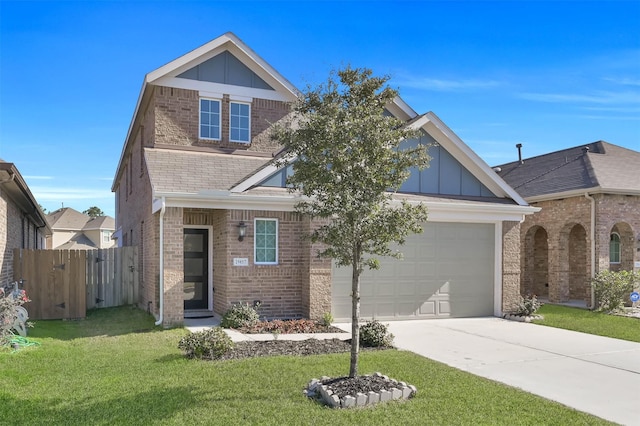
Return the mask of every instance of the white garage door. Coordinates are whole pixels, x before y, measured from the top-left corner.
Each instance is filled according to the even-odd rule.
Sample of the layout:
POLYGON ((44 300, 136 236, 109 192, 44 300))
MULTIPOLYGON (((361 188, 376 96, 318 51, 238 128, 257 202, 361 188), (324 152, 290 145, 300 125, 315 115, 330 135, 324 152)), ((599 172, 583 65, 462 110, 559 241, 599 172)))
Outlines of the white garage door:
MULTIPOLYGON (((494 293, 494 267, 495 245, 493 224, 476 224, 427 222, 424 227, 424 233, 410 236, 401 250, 404 254, 404 259, 380 258, 381 268, 375 271, 365 270, 361 280, 361 318, 366 319, 408 319, 489 316, 493 315, 494 293)), ((332 272, 332 312, 337 321, 351 319, 351 267, 334 268, 332 272)))

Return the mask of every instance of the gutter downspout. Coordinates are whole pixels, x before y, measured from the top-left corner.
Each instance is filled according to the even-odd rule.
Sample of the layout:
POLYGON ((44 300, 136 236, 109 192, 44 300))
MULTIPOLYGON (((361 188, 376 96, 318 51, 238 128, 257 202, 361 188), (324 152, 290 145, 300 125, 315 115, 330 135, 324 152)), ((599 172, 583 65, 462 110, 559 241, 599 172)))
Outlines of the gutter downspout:
POLYGON ((163 316, 164 294, 164 241, 163 222, 166 206, 165 198, 163 195, 162 200, 162 204, 160 212, 159 239, 160 252, 159 253, 159 315, 158 319, 155 323, 156 326, 163 324, 163 316))
MULTIPOLYGON (((590 277, 592 280, 595 276, 595 269, 596 271, 595 263, 596 259, 595 244, 595 238, 596 234, 595 227, 595 200, 587 191, 584 195, 591 203, 590 225, 591 253, 591 260, 590 277)), ((591 305, 590 309, 595 309, 595 292, 592 284, 591 287, 591 305)))

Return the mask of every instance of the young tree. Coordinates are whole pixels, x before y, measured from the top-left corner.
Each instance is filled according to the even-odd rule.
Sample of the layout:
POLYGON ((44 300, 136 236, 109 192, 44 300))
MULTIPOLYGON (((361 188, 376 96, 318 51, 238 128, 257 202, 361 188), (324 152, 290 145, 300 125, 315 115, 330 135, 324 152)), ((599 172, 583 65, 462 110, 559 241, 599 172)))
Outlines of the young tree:
MULTIPOLYGON (((312 218, 327 219, 309 235, 311 241, 323 243, 326 248, 318 255, 335 259, 338 266, 352 266, 352 337, 349 377, 358 376, 360 300, 360 277, 365 267, 379 269, 379 263, 374 256, 401 256, 400 252, 389 247, 392 242, 403 244, 407 235, 422 232, 421 223, 427 219, 426 207, 421 204, 413 205, 406 202, 393 202, 392 195, 408 177, 412 167, 423 168, 428 166, 429 159, 425 145, 404 149, 400 147, 402 141, 419 136, 419 131, 406 126, 403 122, 385 113, 385 107, 397 96, 397 92, 386 85, 389 77, 374 77, 371 70, 348 67, 331 73, 327 82, 315 88, 308 88, 294 105, 290 123, 274 125, 272 136, 283 144, 289 158, 293 158, 293 175, 287 180, 291 190, 306 196, 296 206, 297 211, 312 218)), ((288 163, 284 157, 277 162, 281 167, 288 163)))
POLYGON ((103 216, 105 215, 103 211, 98 207, 97 206, 93 206, 81 213, 86 214, 93 218, 103 216))

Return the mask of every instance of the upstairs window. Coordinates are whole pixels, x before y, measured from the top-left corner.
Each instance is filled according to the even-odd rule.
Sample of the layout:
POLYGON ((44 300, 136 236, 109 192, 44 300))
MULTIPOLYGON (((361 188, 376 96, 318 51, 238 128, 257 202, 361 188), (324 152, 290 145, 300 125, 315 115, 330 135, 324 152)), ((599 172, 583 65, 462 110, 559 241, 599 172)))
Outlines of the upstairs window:
POLYGON ((205 99, 200 99, 200 118, 199 135, 201 139, 205 139, 220 140, 221 126, 220 127, 221 107, 221 103, 219 100, 205 99))
POLYGON ((612 233, 610 237, 610 263, 620 263, 620 236, 616 233, 612 233))
POLYGON ((230 102, 230 141, 235 142, 250 143, 250 105, 244 103, 230 102))
POLYGON ((257 264, 277 264, 278 260, 278 223, 277 219, 255 219, 254 227, 255 231, 254 246, 254 262, 257 264))
POLYGON ((103 243, 109 243, 111 239, 110 234, 111 234, 110 231, 102 231, 102 239, 103 243))

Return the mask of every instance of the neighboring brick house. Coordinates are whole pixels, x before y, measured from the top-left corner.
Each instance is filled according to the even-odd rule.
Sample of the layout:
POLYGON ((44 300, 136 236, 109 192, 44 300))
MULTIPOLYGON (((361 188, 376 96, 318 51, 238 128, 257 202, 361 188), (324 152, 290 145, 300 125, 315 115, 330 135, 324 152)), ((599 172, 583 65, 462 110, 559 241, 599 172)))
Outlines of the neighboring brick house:
POLYGON ((50 235, 51 231, 47 223, 43 212, 14 164, 6 162, 0 159, 0 287, 20 278, 13 275, 13 249, 44 249, 46 236, 50 235))
MULTIPOLYGON (((138 245, 141 307, 152 311, 163 325, 180 324, 185 316, 223 314, 234 302, 261 302, 260 313, 267 317, 293 318, 298 317, 319 318, 331 311, 336 319, 350 318, 349 271, 317 257, 317 247, 301 237, 316 225, 293 211, 298 196, 287 191, 284 183, 289 169, 277 170, 271 161, 281 148, 268 137, 269 124, 285 118, 298 94, 296 88, 233 34, 227 33, 146 75, 111 188, 116 194, 116 235, 121 245, 138 245)), ((362 299, 363 317, 386 319, 429 318, 498 315, 514 306, 520 291, 519 223, 534 210, 432 113, 419 115, 399 98, 387 107, 388 112, 422 131, 423 137, 404 143, 430 145, 431 167, 421 172, 415 171, 395 197, 414 203, 423 202, 430 208, 424 234, 410 236, 404 248, 405 260, 383 259, 380 271, 364 273, 362 299)))
POLYGON ((91 217, 74 209, 66 207, 47 214, 46 218, 52 230, 52 235, 47 240, 47 248, 60 249, 68 249, 81 250, 110 248, 116 246, 116 241, 111 237, 115 230, 115 219, 109 216, 105 216, 91 217))
POLYGON ((522 256, 522 273, 521 292, 533 294, 556 303, 576 301, 589 306, 593 304, 590 278, 602 270, 640 270, 640 153, 602 141, 584 145, 514 162, 499 166, 499 175, 533 206, 541 207, 541 211, 527 217, 521 226, 522 256))

